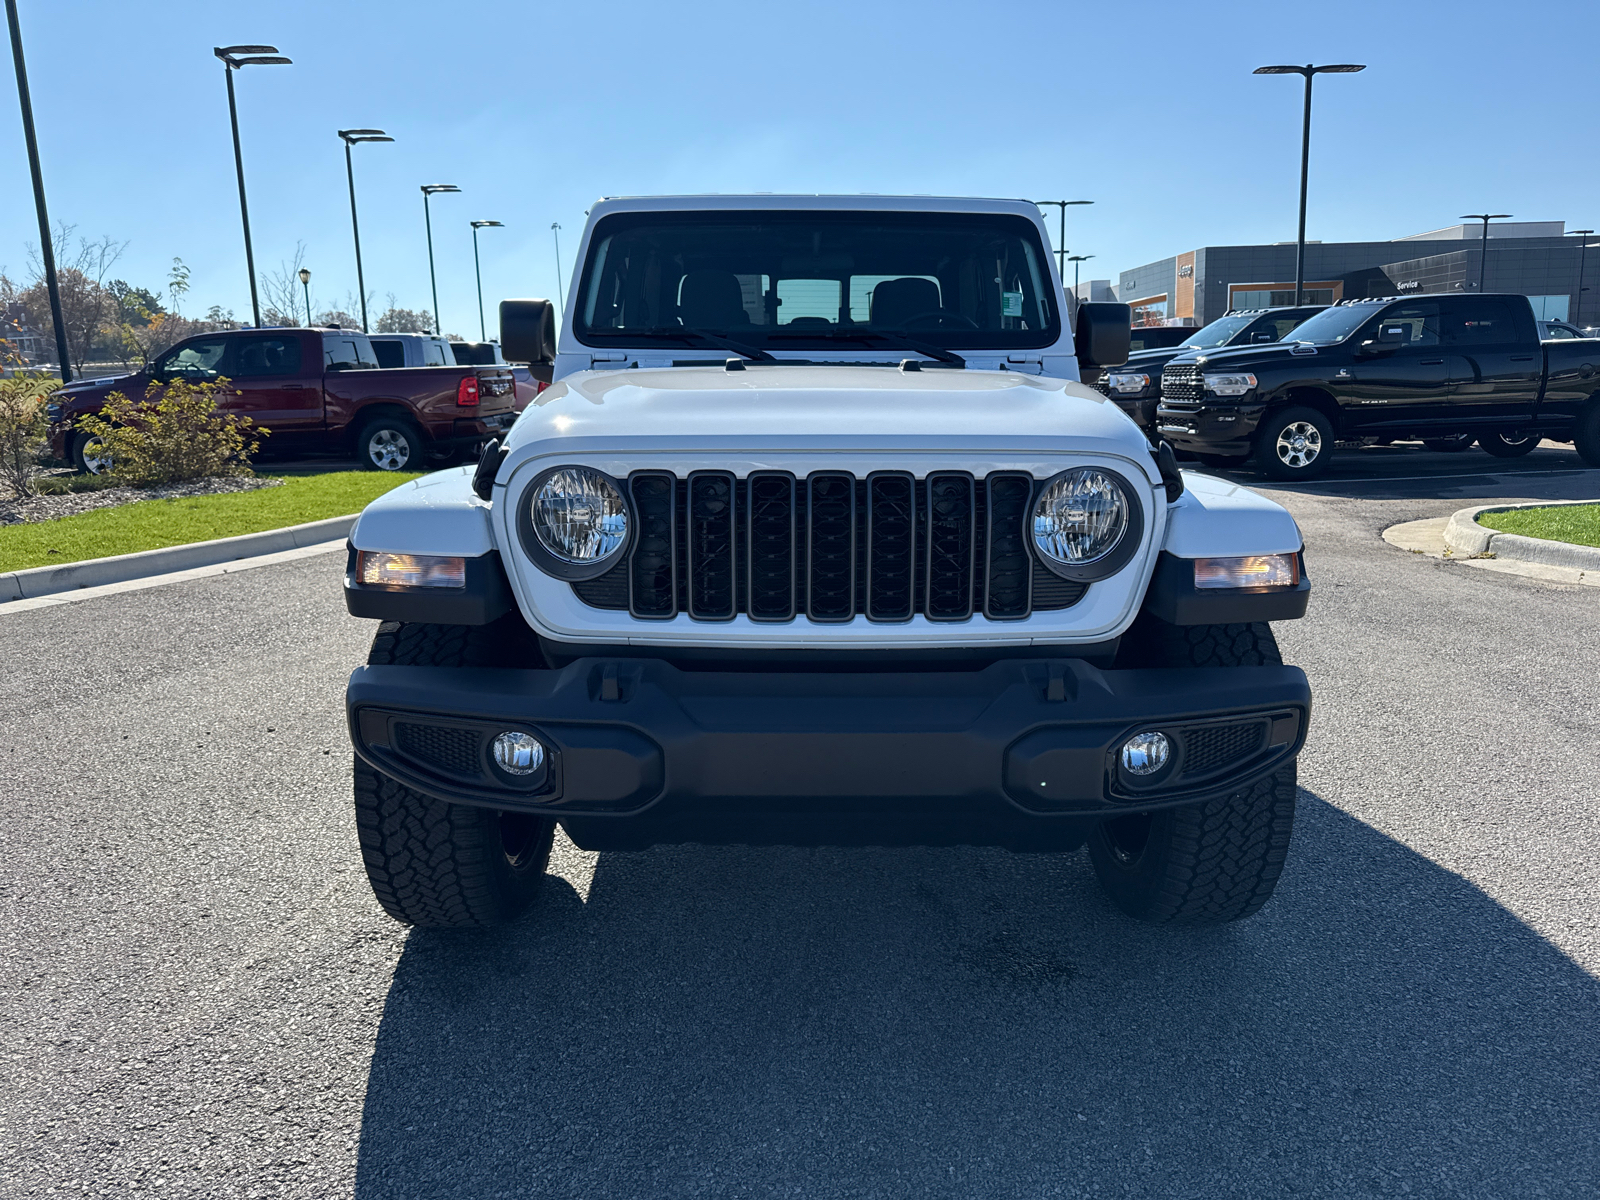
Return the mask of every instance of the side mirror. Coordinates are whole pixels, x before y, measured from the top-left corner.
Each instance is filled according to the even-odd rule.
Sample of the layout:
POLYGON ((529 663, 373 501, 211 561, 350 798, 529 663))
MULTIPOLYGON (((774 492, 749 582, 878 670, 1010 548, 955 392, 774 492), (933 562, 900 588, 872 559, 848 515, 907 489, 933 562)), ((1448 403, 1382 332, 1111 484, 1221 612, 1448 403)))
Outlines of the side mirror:
POLYGON ((1381 325, 1377 341, 1384 346, 1397 346, 1404 343, 1408 340, 1409 330, 1405 324, 1395 324, 1391 325, 1381 325))
POLYGON ((1130 305, 1106 302, 1085 302, 1078 305, 1074 341, 1074 347, 1079 367, 1111 367, 1125 364, 1129 355, 1131 339, 1131 310, 1130 305))
POLYGON ((556 328, 554 306, 546 299, 501 300, 499 308, 501 354, 507 362, 546 365, 553 363, 556 353, 556 328))

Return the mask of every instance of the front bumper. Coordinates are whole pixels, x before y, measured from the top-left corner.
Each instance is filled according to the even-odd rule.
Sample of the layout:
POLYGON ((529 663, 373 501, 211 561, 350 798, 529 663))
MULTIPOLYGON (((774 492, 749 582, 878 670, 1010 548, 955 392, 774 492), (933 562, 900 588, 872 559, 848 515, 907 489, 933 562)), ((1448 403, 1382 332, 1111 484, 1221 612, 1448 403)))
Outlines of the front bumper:
POLYGON ((1142 395, 1127 396, 1111 391, 1108 397, 1140 427, 1147 430, 1154 424, 1159 397, 1154 395, 1142 395))
POLYGON ((1234 455, 1248 454, 1252 449, 1255 433, 1266 408, 1264 403, 1202 404, 1198 407, 1175 408, 1159 402, 1154 411, 1154 424, 1157 432, 1177 449, 1195 452, 1234 455))
POLYGON ((1289 762, 1303 744, 1311 700, 1305 675, 1293 667, 1103 671, 1077 659, 1004 660, 974 672, 686 672, 658 659, 586 658, 557 671, 368 666, 352 673, 347 692, 349 727, 357 755, 391 778, 443 801, 556 815, 578 845, 602 850, 677 841, 926 842, 997 844, 1021 848, 1076 839, 1087 822, 1125 812, 1177 806, 1236 791, 1289 762), (520 781, 504 774, 492 763, 490 741, 505 729, 531 733, 549 748, 544 772, 520 781), (1167 732, 1175 751, 1166 771, 1142 782, 1122 773, 1116 753, 1131 734, 1148 728, 1167 732))

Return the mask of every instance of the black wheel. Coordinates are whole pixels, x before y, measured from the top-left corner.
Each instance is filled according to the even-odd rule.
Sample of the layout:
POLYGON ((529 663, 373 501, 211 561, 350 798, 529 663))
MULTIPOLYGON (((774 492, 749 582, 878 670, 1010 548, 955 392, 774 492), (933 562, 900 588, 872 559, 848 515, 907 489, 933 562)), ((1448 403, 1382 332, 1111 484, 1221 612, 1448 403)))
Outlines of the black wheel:
POLYGON ((1484 451, 1497 458, 1509 459, 1524 456, 1537 448, 1541 440, 1538 434, 1526 434, 1520 437, 1513 437, 1498 433, 1490 433, 1478 437, 1478 444, 1484 451))
POLYGON ((419 429, 411 422, 401 417, 379 416, 368 421, 360 429, 355 438, 355 455, 363 468, 390 471, 415 470, 421 467, 425 458, 425 442, 419 429))
POLYGON ((1600 402, 1591 401, 1587 408, 1581 413, 1574 429, 1574 447, 1585 462, 1591 467, 1600 468, 1600 402))
POLYGON ((1292 480, 1315 478, 1325 471, 1334 450, 1334 433, 1329 419, 1317 410, 1305 407, 1293 407, 1271 415, 1259 426, 1255 455, 1257 464, 1264 473, 1275 479, 1292 480))
POLYGON ((1470 434, 1462 434, 1444 437, 1422 439, 1424 447, 1433 451, 1451 453, 1463 452, 1471 448, 1476 440, 1475 436, 1470 434))
POLYGON ((80 432, 74 435, 70 450, 70 460, 73 467, 80 473, 98 475, 110 469, 112 465, 110 457, 99 450, 101 446, 100 440, 87 433, 80 432))
POLYGON ((1199 454, 1198 458, 1202 465, 1214 468, 1229 468, 1241 466, 1248 461, 1249 455, 1244 455, 1199 454))
MULTIPOLYGON (((554 820, 536 815, 449 804, 411 790, 357 759, 354 768, 354 803, 357 828, 367 875, 378 902, 395 920, 421 927, 471 927, 501 924, 516 918, 533 902, 544 876, 554 833, 554 820)), ((368 659, 371 664, 450 666, 515 665, 532 653, 524 624, 516 614, 488 627, 466 627, 386 622, 381 624, 368 659)))
MULTIPOLYGON (((1101 886, 1116 905, 1131 916, 1156 923, 1213 924, 1242 919, 1258 911, 1272 895, 1284 865, 1292 832, 1296 792, 1295 764, 1291 763, 1249 788, 1202 804, 1150 813, 1131 813, 1101 822, 1088 834, 1088 852, 1101 886)), ((1118 666, 1227 667, 1281 664, 1281 655, 1268 624, 1177 627, 1145 617, 1128 632, 1118 666)))

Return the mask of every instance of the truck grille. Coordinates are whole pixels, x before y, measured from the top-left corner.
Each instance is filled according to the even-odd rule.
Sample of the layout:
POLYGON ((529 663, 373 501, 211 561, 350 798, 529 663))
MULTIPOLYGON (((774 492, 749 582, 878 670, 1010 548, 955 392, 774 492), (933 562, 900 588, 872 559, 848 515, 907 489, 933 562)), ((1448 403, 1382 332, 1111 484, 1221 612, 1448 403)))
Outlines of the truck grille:
POLYGON ((1203 398, 1203 388, 1200 368, 1193 365, 1167 365, 1162 374, 1160 390, 1162 403, 1170 407, 1185 407, 1198 408, 1203 398))
POLYGON ((1099 392, 1109 397, 1111 394, 1108 371, 1101 371, 1091 384, 1099 392))
POLYGON ((626 560, 602 576, 570 585, 580 599, 594 607, 627 610, 636 618, 666 620, 685 612, 692 620, 720 621, 742 614, 755 621, 847 622, 860 615, 873 622, 904 622, 919 614, 932 621, 964 621, 978 614, 994 619, 1023 619, 1035 611, 1064 609, 1080 600, 1087 588, 1037 567, 1026 539, 1025 522, 1035 483, 1027 473, 999 472, 981 480, 960 472, 935 472, 920 480, 903 471, 878 471, 861 478, 845 472, 817 472, 803 479, 781 471, 756 471, 742 479, 724 471, 694 471, 684 477, 646 470, 627 480, 639 529, 626 560))

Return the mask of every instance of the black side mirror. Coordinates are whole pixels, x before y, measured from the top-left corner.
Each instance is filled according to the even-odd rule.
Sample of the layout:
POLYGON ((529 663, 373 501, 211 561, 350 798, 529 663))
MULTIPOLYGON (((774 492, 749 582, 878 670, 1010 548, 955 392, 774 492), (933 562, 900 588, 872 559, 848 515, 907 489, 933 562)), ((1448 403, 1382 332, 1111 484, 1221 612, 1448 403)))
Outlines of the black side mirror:
POLYGON ((554 307, 547 299, 502 300, 499 309, 501 352, 507 362, 546 365, 553 363, 556 353, 556 329, 554 307))
POLYGON ((1080 370, 1085 367, 1111 367, 1125 364, 1130 351, 1131 335, 1131 310, 1130 305, 1106 302, 1085 302, 1078 305, 1074 342, 1074 348, 1080 370))
POLYGON ((1387 346, 1397 346, 1408 341, 1409 328, 1404 324, 1393 324, 1391 325, 1380 325, 1378 340, 1380 344, 1387 346))

